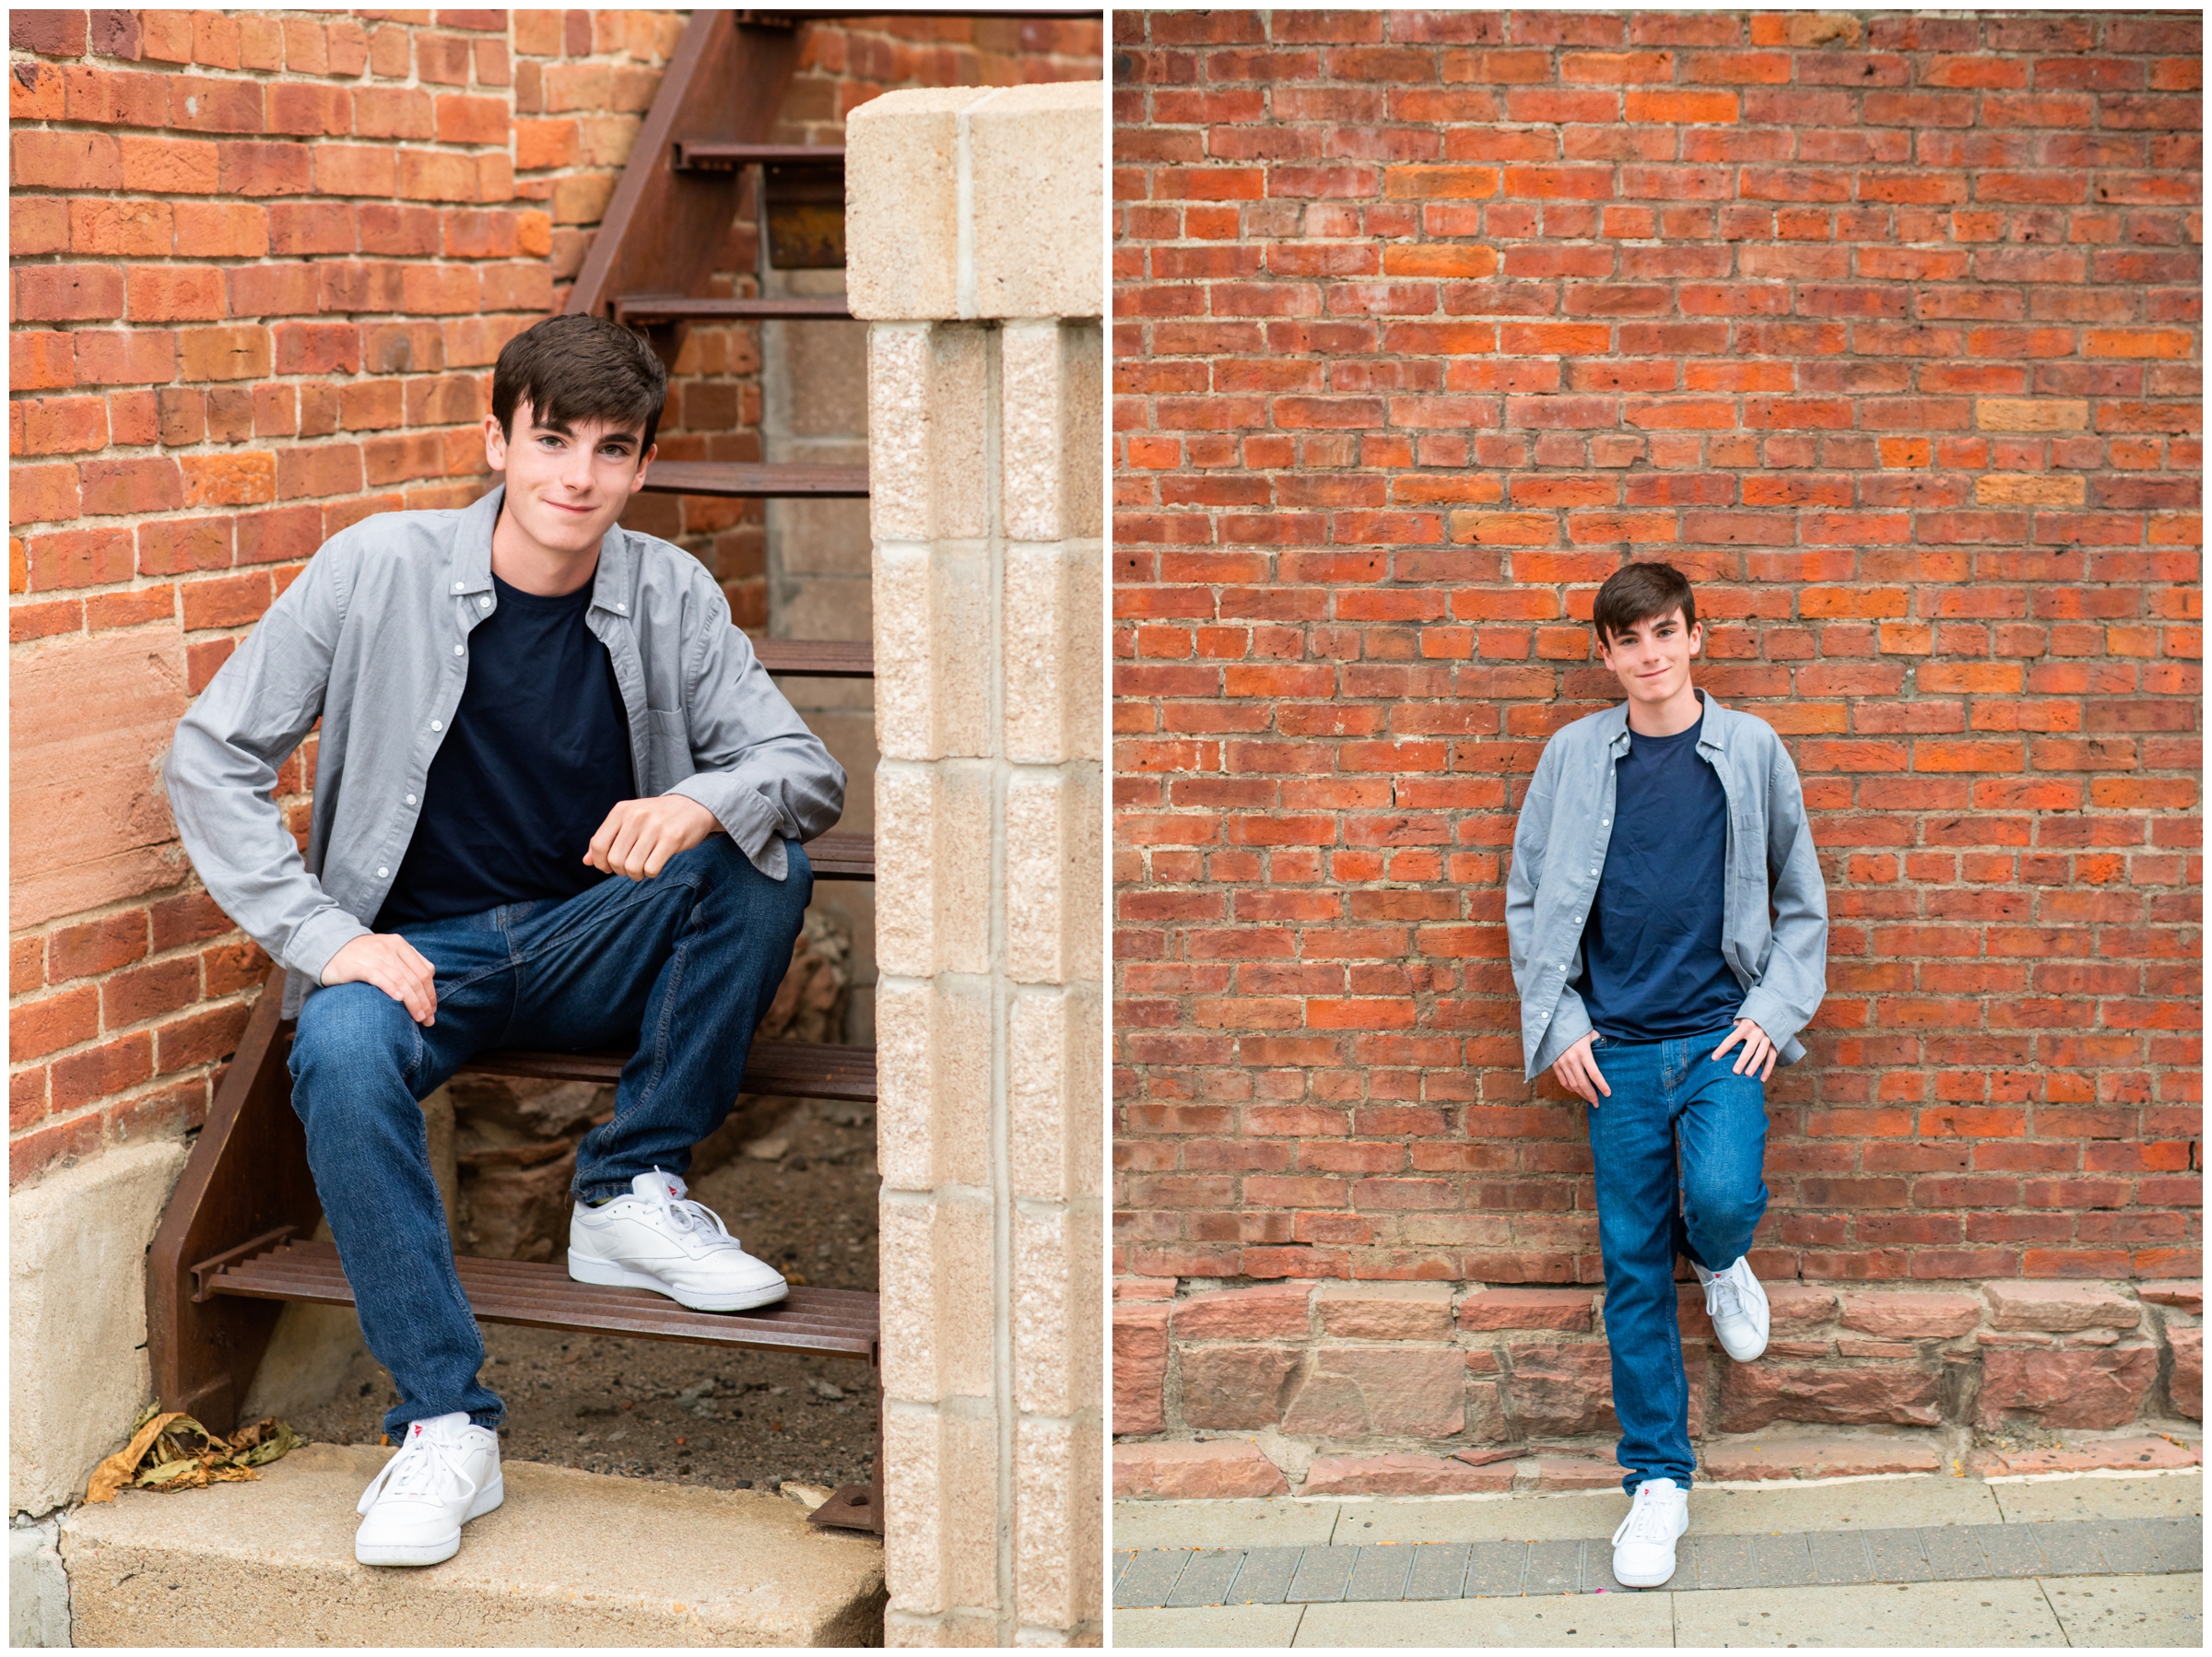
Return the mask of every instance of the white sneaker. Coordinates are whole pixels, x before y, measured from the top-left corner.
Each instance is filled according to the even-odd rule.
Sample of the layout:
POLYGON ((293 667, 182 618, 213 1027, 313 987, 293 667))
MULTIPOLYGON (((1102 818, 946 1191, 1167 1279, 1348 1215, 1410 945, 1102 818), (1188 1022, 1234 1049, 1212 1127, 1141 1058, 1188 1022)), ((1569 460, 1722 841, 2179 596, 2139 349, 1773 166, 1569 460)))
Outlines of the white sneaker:
POLYGON ((1629 1587, 1657 1587, 1668 1581, 1676 1569, 1675 1542, 1688 1528, 1687 1494, 1669 1478, 1648 1480, 1638 1487, 1630 1512, 1613 1534, 1613 1572, 1619 1584, 1629 1587))
POLYGON ((462 1524, 501 1506, 503 1496, 497 1433, 471 1423, 464 1411, 412 1422, 401 1447, 367 1487, 356 1509, 364 1518, 357 1532, 355 1553, 359 1563, 381 1566, 428 1566, 450 1559, 459 1549, 462 1524))
POLYGON ((715 1311, 745 1310, 782 1299, 788 1291, 784 1278, 771 1266, 745 1253, 717 1216, 698 1202, 687 1200, 682 1178, 658 1170, 634 1178, 631 1191, 595 1207, 578 1202, 572 1213, 568 1264, 571 1279, 587 1284, 642 1287, 664 1295, 692 1310, 715 1311))
POLYGON ((1748 1265, 1747 1255, 1716 1274, 1691 1262, 1705 1290, 1706 1308, 1721 1344, 1732 1358, 1741 1363, 1754 1360, 1763 1353, 1769 1340, 1771 1318, 1768 1298, 1748 1265))

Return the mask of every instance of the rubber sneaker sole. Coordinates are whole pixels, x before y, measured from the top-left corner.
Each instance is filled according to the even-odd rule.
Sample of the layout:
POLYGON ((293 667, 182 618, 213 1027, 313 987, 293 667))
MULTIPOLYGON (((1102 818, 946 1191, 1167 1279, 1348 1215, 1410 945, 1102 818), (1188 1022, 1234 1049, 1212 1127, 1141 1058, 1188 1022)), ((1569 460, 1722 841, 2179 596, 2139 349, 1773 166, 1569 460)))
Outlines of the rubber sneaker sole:
MULTIPOLYGON (((385 1567, 423 1567, 441 1563, 456 1555, 462 1539, 458 1525, 450 1535, 427 1542, 365 1544, 357 1537, 355 1551, 359 1564, 385 1567)), ((503 1502, 503 1480, 496 1475, 492 1482, 478 1495, 462 1519, 462 1525, 501 1506, 503 1502)))
POLYGON ((1654 1574, 1649 1570, 1639 1573, 1624 1572, 1617 1552, 1613 1571, 1617 1581, 1624 1587, 1645 1588, 1658 1587, 1670 1581, 1677 1569, 1671 1551, 1665 1569, 1654 1574))
POLYGON ((1740 1363, 1752 1361, 1762 1356, 1768 1343, 1768 1337, 1753 1332, 1747 1344, 1740 1339, 1733 1344, 1727 1334, 1721 1330, 1716 1322, 1715 1335, 1724 1349, 1733 1360, 1740 1363), (1738 1350, 1738 1345, 1743 1345, 1746 1349, 1738 1350))
POLYGON ((781 1282, 771 1287, 717 1296, 678 1289, 654 1275, 625 1266, 619 1263, 584 1255, 571 1248, 568 1256, 568 1273, 572 1280, 595 1286, 639 1287, 665 1296, 691 1310, 706 1311, 734 1311, 750 1310, 785 1299, 789 1286, 781 1282))

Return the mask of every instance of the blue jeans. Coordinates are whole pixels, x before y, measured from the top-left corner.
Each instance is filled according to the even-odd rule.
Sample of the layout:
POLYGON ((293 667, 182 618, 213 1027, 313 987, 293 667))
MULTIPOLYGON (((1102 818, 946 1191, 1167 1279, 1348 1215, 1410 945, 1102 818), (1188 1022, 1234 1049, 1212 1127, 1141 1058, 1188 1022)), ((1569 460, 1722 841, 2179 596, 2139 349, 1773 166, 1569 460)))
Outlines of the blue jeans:
POLYGON ((795 842, 784 881, 760 875, 725 833, 715 833, 641 882, 612 876, 570 900, 524 902, 400 930, 435 967, 436 1023, 422 1027, 379 988, 356 981, 314 991, 303 1004, 290 1056, 294 1107, 305 1126, 309 1160, 371 1354, 391 1371, 401 1397, 384 1421, 395 1441, 410 1421, 459 1411, 489 1427, 504 1414, 501 1400, 478 1380, 484 1344, 459 1281, 419 1103, 483 1049, 578 1050, 637 1040, 637 1051, 620 1073, 614 1116, 581 1141, 572 1189, 582 1200, 626 1193, 637 1173, 687 1170, 693 1146, 723 1122, 738 1091, 752 1034, 783 979, 812 889, 812 872, 795 842))
POLYGON ((1611 1092, 1588 1114, 1606 1296, 1603 1313, 1610 1352, 1615 1411, 1623 1428, 1618 1452, 1628 1491, 1647 1479, 1668 1478, 1688 1489, 1693 1467, 1675 1275, 1677 1253, 1716 1271, 1746 1254, 1769 1198, 1761 1175, 1767 1122, 1763 1086, 1755 1075, 1733 1074, 1742 1043, 1716 1061, 1710 1056, 1734 1025, 1703 1035, 1636 1044, 1597 1038, 1592 1053, 1611 1092))

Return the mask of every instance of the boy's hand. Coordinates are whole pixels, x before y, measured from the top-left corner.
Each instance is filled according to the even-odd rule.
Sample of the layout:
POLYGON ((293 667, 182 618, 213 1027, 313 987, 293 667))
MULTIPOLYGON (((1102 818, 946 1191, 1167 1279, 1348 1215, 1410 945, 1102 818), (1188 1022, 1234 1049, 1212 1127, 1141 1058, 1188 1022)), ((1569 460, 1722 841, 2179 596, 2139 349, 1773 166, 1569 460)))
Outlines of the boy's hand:
POLYGON ((1594 1108, 1598 1108, 1600 1092, 1609 1099, 1610 1089, 1595 1064, 1593 1050, 1596 1032, 1593 1030, 1569 1048, 1554 1064, 1552 1073, 1561 1085, 1594 1108))
POLYGON ((700 843, 721 826, 712 812, 689 797, 671 794, 618 803, 593 837, 582 861, 595 868, 634 879, 655 877, 671 858, 700 843))
POLYGON ((1754 1074, 1762 1084, 1768 1078, 1778 1059, 1778 1052, 1765 1032, 1753 1019, 1738 1017, 1733 1031, 1710 1056, 1717 1059, 1725 1055, 1729 1049, 1740 1040, 1744 1043, 1743 1050, 1732 1069, 1735 1075, 1754 1074))
POLYGON ((436 996, 433 964, 399 934, 369 934, 351 940, 334 954, 324 968, 321 981, 326 987, 357 981, 371 984, 403 1005, 416 1022, 427 1026, 435 1024, 436 996))

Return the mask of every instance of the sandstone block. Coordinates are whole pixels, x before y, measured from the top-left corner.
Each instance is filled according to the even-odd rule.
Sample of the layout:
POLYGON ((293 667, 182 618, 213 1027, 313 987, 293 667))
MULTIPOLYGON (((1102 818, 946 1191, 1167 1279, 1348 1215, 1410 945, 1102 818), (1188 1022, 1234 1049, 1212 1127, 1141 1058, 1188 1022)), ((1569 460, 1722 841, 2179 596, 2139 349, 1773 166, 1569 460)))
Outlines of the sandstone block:
POLYGON ((712 1490, 510 1461, 502 1467, 507 1503, 468 1525, 464 1569, 381 1570, 354 1561, 355 1498, 391 1453, 374 1447, 312 1444, 265 1467, 257 1482, 217 1485, 183 1498, 137 1492, 75 1511, 61 1529, 60 1550, 70 1574, 76 1645, 139 1644, 147 1628, 178 1617, 208 1645, 594 1647, 623 1644, 785 1647, 856 1646, 875 1638, 884 1605, 885 1548, 868 1536, 812 1527, 798 1504, 769 1492, 712 1490), (734 1557, 747 1562, 742 1577, 729 1569, 734 1557))
POLYGON ((1100 1376, 1100 1333, 1096 1314, 1100 1261, 1097 1241, 1099 1215, 1092 1205, 1033 1204, 1016 1205, 1013 1216, 1013 1291, 1012 1322, 1014 1404, 1024 1416, 1071 1417, 1096 1407, 1100 1376))
POLYGON ((1762 1363, 1726 1366, 1721 1391, 1721 1428, 1731 1433, 1756 1431, 1776 1421, 1848 1425, 1884 1423, 1904 1426, 1933 1426, 1939 1423, 1938 1374, 1935 1369, 1900 1363, 1852 1369, 1762 1363))
POLYGON ((1463 1355, 1454 1349, 1324 1347, 1313 1350, 1304 1380, 1291 1399, 1283 1425, 1288 1434, 1344 1440, 1386 1435, 1441 1440, 1462 1432, 1465 1425, 1465 1369, 1463 1355))
POLYGON ((1976 1450, 1970 1458, 1969 1469, 1978 1476, 1988 1477, 2117 1469, 2152 1471, 2201 1465, 2201 1447, 2178 1444, 2158 1436, 2087 1441, 2069 1447, 2018 1451, 1976 1450))
POLYGON ((1312 1294, 1312 1283, 1284 1283, 1195 1295, 1174 1304, 1172 1326, 1177 1339, 1305 1337, 1310 1334, 1309 1303, 1312 1294))
POLYGON ((1717 1480, 1769 1480, 1940 1472, 1944 1462, 1943 1449, 1932 1434, 1846 1431, 1788 1431, 1761 1433, 1753 1438, 1715 1438, 1700 1447, 1706 1477, 1717 1480))
POLYGON ((1005 318, 1101 316, 1104 311, 1102 229, 1104 221, 1105 156, 1101 130, 1106 88, 1094 79, 1013 87, 992 93, 965 111, 970 180, 971 271, 962 273, 963 314, 1005 318))
POLYGON ((117 1147, 11 1193, 9 1201, 9 1511, 40 1515, 79 1495, 98 1460, 123 1447, 133 1416, 150 1395, 151 1377, 146 1352, 145 1253, 187 1153, 184 1145, 172 1141, 117 1147))
POLYGON ((1982 1306, 1971 1295, 1899 1293, 1845 1293, 1842 1297, 1841 1321, 1847 1327, 1875 1335, 1904 1339, 1955 1336, 1971 1332, 1981 1321, 1982 1306))
POLYGON ((1593 1329, 1594 1291, 1589 1289, 1486 1288, 1466 1297, 1458 1309, 1458 1327, 1472 1331, 1547 1329, 1586 1334, 1593 1329))
POLYGON ((1833 1290, 1810 1285, 1793 1283, 1763 1284, 1769 1299, 1771 1331, 1806 1331, 1827 1323, 1835 1314, 1837 1297, 1833 1290))
POLYGON ((1514 1475, 1511 1464, 1478 1467, 1453 1458, 1409 1452, 1396 1452, 1370 1456, 1324 1456, 1314 1459, 1299 1493, 1303 1496, 1346 1495, 1413 1496, 1500 1492, 1512 1489, 1514 1475))
POLYGON ((2142 1316, 2139 1303, 2101 1285, 2088 1283, 1997 1281, 1984 1285, 1993 1326, 2003 1331, 2021 1329, 2066 1332, 2093 1328, 2131 1329, 2138 1326, 2142 1316))
POLYGON ((2201 1315, 2203 1309, 2202 1280, 2154 1280, 2136 1285, 2136 1298, 2145 1302, 2175 1307, 2193 1315, 2201 1315))
MULTIPOLYGON (((1100 1048, 1102 997, 1094 989, 1083 987, 1015 994, 1007 1025, 1008 1149, 1017 1197, 1041 1201, 1065 1201, 1097 1192, 1100 1184, 1098 1133, 1104 1108, 1100 1048)), ((1175 1284, 1170 1279, 1163 1298, 1171 1299, 1175 1284)))
POLYGON ((1112 1420, 1115 1434, 1150 1434, 1164 1429, 1164 1391, 1168 1357, 1169 1309, 1158 1303, 1117 1303, 1113 1309, 1112 1339, 1112 1420))
POLYGON ((1072 1420, 1023 1417, 1016 1426, 1014 1484, 1014 1569, 1017 1609, 1024 1624, 1069 1629, 1099 1615, 1105 1514, 1095 1415, 1072 1420))
POLYGON ((1997 1426, 2013 1411, 2027 1415, 2047 1427, 2111 1428, 2136 1420, 2159 1371, 2157 1349, 2145 1345, 2100 1349, 2033 1350, 1994 1348, 1985 1352, 1975 1418, 1981 1426, 1997 1426))
POLYGON ((1545 1455, 1536 1462, 1535 1488, 1541 1493, 1619 1488, 1626 1471, 1611 1455, 1545 1455))
POLYGON ((1334 1280, 1324 1283, 1314 1300, 1324 1334, 1340 1338, 1441 1341, 1449 1338, 1452 1325, 1452 1286, 1441 1282, 1362 1283, 1334 1280))
POLYGON ((2167 1339, 2173 1356, 2169 1385, 2170 1401, 2175 1413, 2193 1420, 2203 1420, 2203 1369, 2204 1330, 2173 1328, 2167 1331, 2167 1339))
POLYGON ((1097 981, 1100 977, 1098 895, 1102 887, 1100 817, 1097 770, 1087 766, 1017 771, 1005 787, 1005 974, 1018 983, 1097 981))
POLYGON ((1040 546, 1011 544, 1006 547, 1001 606, 1006 753, 1017 762, 1048 763, 1099 758, 1102 659, 1100 543, 1093 540, 1040 546))
POLYGON ((1473 1466, 1484 1466, 1500 1463, 1525 1459, 1531 1452, 1527 1445, 1515 1443, 1465 1449, 1453 1452, 1453 1458, 1473 1466))
POLYGON ((1523 1434, 1550 1437, 1570 1437, 1619 1429, 1612 1406, 1610 1353, 1602 1342, 1573 1345, 1516 1345, 1507 1348, 1512 1370, 1505 1390, 1513 1415, 1523 1434))
POLYGON ((1118 1444, 1113 1449, 1113 1495, 1117 1498, 1149 1498, 1177 1499, 1287 1496, 1289 1490, 1281 1474, 1253 1443, 1241 1441, 1118 1444))
POLYGON ((1280 1422, 1285 1397, 1300 1366, 1298 1348, 1273 1345, 1209 1345, 1184 1349, 1180 1362, 1182 1422, 1193 1428, 1258 1428, 1280 1422))
POLYGON ((1100 447, 1101 333, 1095 324, 1050 319, 1009 323, 1001 332, 1001 518, 1010 541, 1045 543, 1099 536, 1101 527, 1100 447))
POLYGON ((930 319, 959 316, 960 214, 957 196, 961 112, 990 91, 978 88, 900 89, 872 100, 852 112, 846 125, 848 293, 853 316, 867 319, 930 319))
POLYGON ((158 768, 187 703, 184 656, 174 630, 135 629, 32 646, 15 656, 10 668, 10 926, 18 930, 174 884, 185 871, 158 768))

